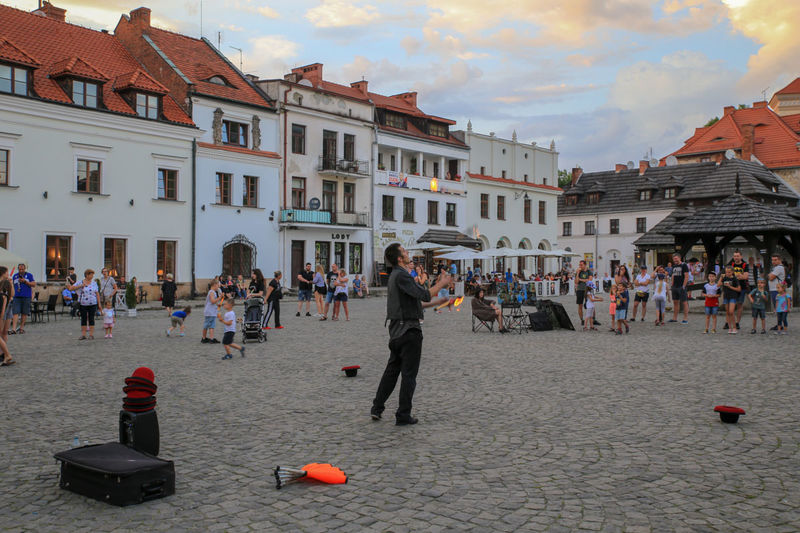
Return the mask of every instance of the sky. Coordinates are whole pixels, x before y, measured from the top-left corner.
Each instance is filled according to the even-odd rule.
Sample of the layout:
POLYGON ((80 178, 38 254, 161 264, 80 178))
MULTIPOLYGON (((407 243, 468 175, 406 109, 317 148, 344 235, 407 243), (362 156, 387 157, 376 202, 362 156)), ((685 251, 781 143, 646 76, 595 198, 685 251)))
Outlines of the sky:
MULTIPOLYGON (((474 130, 509 138, 515 130, 520 141, 549 145, 554 139, 561 169, 581 166, 587 171, 611 169, 618 163, 665 155, 681 147, 685 139, 727 105, 750 104, 770 95, 800 75, 800 0, 561 0, 404 0, 297 0, 289 2, 254 0, 172 0, 53 0, 53 4, 67 9, 68 22, 113 31, 121 14, 144 5, 151 8, 153 25, 198 37, 201 33, 245 71, 263 78, 279 78, 296 66, 323 62, 325 80, 347 84, 366 78, 371 91, 388 94, 417 90, 419 106, 427 113, 456 120, 461 130, 471 121, 474 130)), ((37 0, 2 0, 7 4, 29 11, 37 7, 37 0)))

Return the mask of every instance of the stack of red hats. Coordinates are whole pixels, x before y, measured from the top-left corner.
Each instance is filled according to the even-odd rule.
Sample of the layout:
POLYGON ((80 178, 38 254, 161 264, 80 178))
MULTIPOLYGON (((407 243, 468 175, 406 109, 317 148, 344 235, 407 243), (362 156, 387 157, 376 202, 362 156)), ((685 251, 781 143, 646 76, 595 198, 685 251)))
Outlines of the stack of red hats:
POLYGON ((125 379, 126 386, 123 389, 127 396, 123 399, 123 409, 128 412, 141 413, 153 410, 156 405, 156 399, 155 395, 157 388, 154 382, 154 373, 150 368, 144 367, 139 367, 133 372, 132 376, 125 379))

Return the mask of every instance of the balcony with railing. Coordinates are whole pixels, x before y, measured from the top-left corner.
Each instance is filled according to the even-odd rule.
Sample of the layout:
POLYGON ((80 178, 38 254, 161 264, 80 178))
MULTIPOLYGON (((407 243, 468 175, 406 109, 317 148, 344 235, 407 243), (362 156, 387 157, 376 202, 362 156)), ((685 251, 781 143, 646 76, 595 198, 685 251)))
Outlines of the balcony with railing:
POLYGON ((368 161, 362 160, 358 160, 336 159, 335 157, 323 156, 319 156, 318 172, 322 174, 337 175, 347 177, 370 177, 370 166, 368 161))
POLYGON ((432 177, 395 171, 377 170, 375 173, 375 183, 379 185, 386 185, 404 188, 408 188, 455 194, 465 194, 466 187, 463 179, 436 179, 432 177))
POLYGON ((369 218, 367 213, 359 212, 338 212, 322 210, 298 209, 283 209, 280 214, 280 222, 284 224, 301 223, 328 225, 361 226, 365 227, 369 225, 369 218))

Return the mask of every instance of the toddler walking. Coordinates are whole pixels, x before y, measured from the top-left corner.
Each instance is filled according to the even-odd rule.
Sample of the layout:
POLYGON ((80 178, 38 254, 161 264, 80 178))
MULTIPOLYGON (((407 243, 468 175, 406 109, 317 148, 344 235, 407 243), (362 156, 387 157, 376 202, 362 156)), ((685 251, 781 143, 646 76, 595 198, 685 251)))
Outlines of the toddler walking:
POLYGON ((103 325, 105 334, 104 338, 108 339, 113 337, 112 332, 113 328, 115 325, 115 312, 112 306, 112 299, 108 298, 105 302, 103 312, 103 325))
POLYGON ((769 299, 769 294, 766 290, 766 281, 763 279, 759 279, 756 288, 751 291, 748 296, 751 303, 751 310, 753 322, 751 334, 756 334, 757 321, 760 317, 762 326, 761 331, 762 334, 766 334, 765 321, 765 316, 766 304, 769 299))
POLYGON ((223 303, 224 315, 221 312, 217 314, 217 318, 224 324, 224 333, 222 342, 226 352, 222 359, 232 359, 231 350, 232 347, 240 351, 241 356, 245 357, 245 348, 233 342, 236 329, 236 316, 233 310, 233 298, 226 298, 223 303))
POLYGON ((171 325, 166 331, 166 336, 170 336, 172 332, 176 327, 180 328, 179 337, 185 337, 185 326, 184 322, 185 320, 191 312, 191 307, 187 306, 182 310, 175 311, 170 315, 171 325))

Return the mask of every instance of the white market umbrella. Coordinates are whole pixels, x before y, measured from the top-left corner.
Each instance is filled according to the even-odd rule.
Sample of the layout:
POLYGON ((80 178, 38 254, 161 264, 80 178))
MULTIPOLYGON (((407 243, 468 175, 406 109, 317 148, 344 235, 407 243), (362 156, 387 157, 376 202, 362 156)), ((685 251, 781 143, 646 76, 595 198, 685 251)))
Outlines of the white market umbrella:
POLYGON ((437 256, 441 259, 454 260, 462 260, 479 259, 478 254, 474 252, 462 251, 456 251, 437 256))
POLYGON ((519 256, 522 257, 541 256, 545 255, 545 251, 537 249, 518 249, 517 251, 519 256))
POLYGON ((417 243, 408 247, 407 250, 421 251, 434 250, 445 248, 445 246, 440 244, 427 242, 423 242, 421 243, 417 243))
POLYGON ((21 263, 27 265, 28 263, 25 259, 11 252, 4 248, 0 247, 0 265, 6 267, 10 271, 15 270, 17 266, 21 263))

